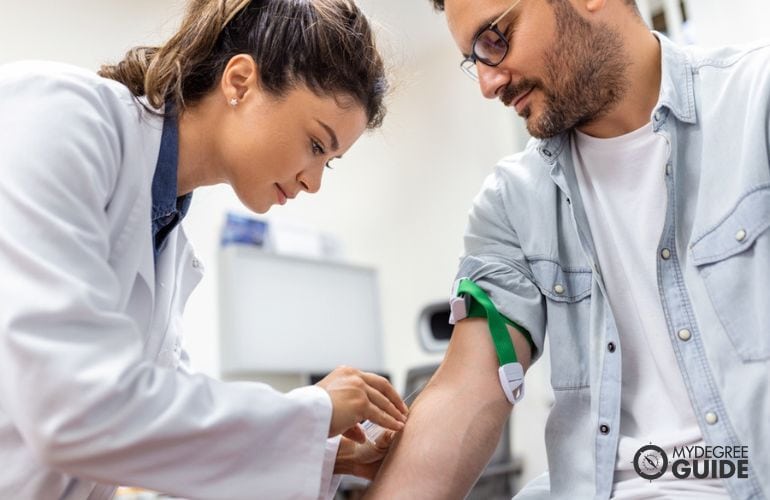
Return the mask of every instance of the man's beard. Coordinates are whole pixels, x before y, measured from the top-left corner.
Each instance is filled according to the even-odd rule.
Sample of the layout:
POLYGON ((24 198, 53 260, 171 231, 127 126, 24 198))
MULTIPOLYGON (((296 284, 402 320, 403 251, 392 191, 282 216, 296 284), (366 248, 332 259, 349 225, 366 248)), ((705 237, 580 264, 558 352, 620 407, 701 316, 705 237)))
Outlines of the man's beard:
POLYGON ((629 85, 626 73, 629 65, 620 34, 605 23, 594 25, 583 19, 567 0, 553 0, 554 13, 556 17, 557 41, 544 55, 547 83, 540 79, 525 79, 507 87, 501 95, 501 99, 507 106, 517 96, 529 89, 541 91, 545 97, 541 116, 532 116, 531 103, 520 112, 527 122, 527 129, 532 136, 539 138, 549 138, 568 130, 594 121, 610 111, 627 93, 629 85))

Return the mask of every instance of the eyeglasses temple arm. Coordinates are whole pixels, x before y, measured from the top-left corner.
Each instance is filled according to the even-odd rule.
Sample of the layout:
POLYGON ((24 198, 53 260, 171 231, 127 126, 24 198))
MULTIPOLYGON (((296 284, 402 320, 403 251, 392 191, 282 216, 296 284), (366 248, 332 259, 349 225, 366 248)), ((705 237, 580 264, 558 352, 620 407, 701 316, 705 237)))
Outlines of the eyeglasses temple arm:
POLYGON ((516 7, 521 0, 517 0, 497 18, 490 24, 490 27, 497 25, 511 10, 516 7))

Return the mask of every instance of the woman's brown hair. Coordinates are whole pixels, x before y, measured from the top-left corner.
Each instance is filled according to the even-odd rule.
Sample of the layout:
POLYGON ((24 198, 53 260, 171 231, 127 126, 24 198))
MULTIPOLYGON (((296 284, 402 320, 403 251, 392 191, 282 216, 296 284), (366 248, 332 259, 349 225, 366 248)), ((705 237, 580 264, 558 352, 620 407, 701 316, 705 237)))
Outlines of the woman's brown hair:
POLYGON ((158 108, 170 101, 178 111, 198 101, 216 86, 229 60, 237 54, 250 54, 258 66, 263 87, 278 97, 302 83, 319 95, 350 96, 362 105, 367 114, 369 128, 380 127, 385 114, 383 101, 388 88, 383 61, 377 49, 369 22, 352 0, 191 0, 178 32, 161 47, 134 47, 117 65, 103 65, 98 75, 124 83, 136 97, 145 96, 150 106, 158 108))

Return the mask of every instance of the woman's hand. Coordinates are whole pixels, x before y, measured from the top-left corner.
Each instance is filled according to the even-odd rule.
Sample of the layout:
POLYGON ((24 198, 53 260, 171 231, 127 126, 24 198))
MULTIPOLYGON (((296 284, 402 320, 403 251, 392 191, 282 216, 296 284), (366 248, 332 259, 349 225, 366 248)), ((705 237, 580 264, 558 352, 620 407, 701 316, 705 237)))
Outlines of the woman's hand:
POLYGON ((406 406, 390 383, 383 377, 370 373, 362 372, 353 368, 343 366, 337 368, 316 384, 327 391, 331 399, 333 410, 329 432, 329 437, 350 432, 355 436, 360 436, 360 430, 357 423, 368 419, 386 429, 400 431, 403 427, 408 411, 406 406))
POLYGON ((367 439, 360 443, 343 436, 340 442, 335 463, 334 474, 348 474, 371 480, 375 477, 390 446, 396 433, 392 431, 385 431, 373 442, 367 439))

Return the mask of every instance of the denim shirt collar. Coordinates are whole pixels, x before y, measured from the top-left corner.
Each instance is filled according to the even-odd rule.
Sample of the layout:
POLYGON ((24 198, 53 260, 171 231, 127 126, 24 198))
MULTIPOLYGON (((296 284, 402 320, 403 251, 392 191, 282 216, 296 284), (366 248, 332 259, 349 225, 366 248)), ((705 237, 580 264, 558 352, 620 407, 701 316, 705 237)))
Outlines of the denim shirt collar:
POLYGON ((665 107, 670 110, 680 121, 691 124, 697 123, 697 117, 695 108, 694 75, 693 65, 689 56, 683 49, 672 42, 665 36, 656 32, 652 32, 660 42, 662 67, 661 78, 661 86, 659 98, 650 119, 658 126, 661 120, 661 116, 656 116, 657 112, 665 107))
POLYGON ((185 216, 191 203, 192 193, 177 197, 178 146, 178 127, 176 114, 171 106, 167 104, 162 133, 160 149, 152 184, 152 208, 151 217, 155 257, 157 257, 167 236, 171 231, 185 216))
MULTIPOLYGON (((651 113, 651 121, 655 130, 659 129, 669 110, 682 122, 693 124, 697 123, 697 116, 695 108, 695 103, 693 77, 693 66, 690 59, 685 51, 659 32, 652 32, 658 40, 661 48, 661 81, 658 101, 651 113)), ((537 148, 543 160, 551 167, 555 164, 565 152, 569 153, 569 137, 572 131, 568 131, 541 141, 537 148)))

